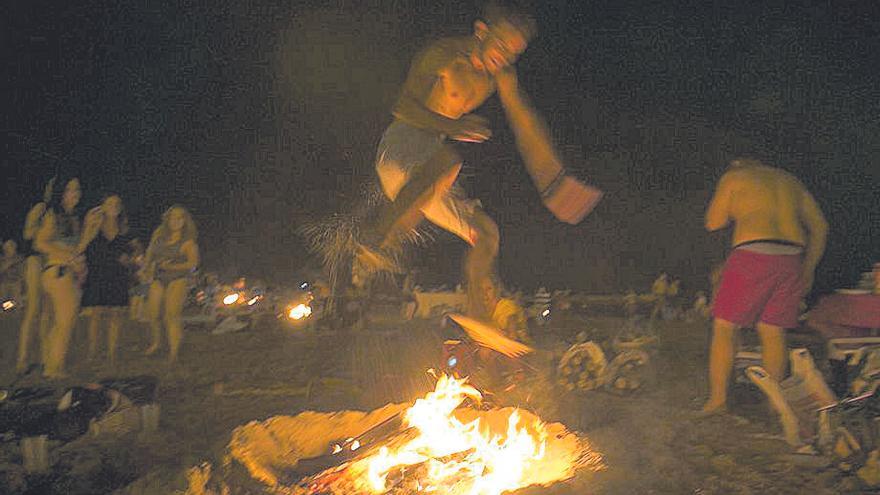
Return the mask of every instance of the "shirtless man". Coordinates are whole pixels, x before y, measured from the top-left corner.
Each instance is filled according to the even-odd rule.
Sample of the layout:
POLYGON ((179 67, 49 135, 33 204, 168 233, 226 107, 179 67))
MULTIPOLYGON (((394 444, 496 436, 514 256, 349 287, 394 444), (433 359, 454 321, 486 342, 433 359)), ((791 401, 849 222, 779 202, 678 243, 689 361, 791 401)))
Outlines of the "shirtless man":
POLYGON ((490 315, 480 295, 482 282, 490 279, 499 245, 499 229, 475 201, 467 201, 454 185, 463 161, 446 139, 469 142, 482 142, 492 136, 485 119, 470 113, 480 106, 497 90, 529 172, 551 211, 566 222, 577 223, 598 200, 598 192, 579 183, 566 175, 550 142, 548 131, 518 89, 516 76, 511 66, 525 49, 534 31, 534 22, 525 15, 495 8, 487 12, 486 21, 476 21, 472 37, 441 39, 432 43, 415 57, 393 114, 396 119, 386 130, 379 145, 376 166, 384 194, 392 201, 365 234, 364 245, 360 247, 355 270, 386 265, 383 253, 397 249, 402 236, 426 219, 461 238, 471 246, 465 260, 465 278, 468 286, 469 314, 486 320, 490 315))
POLYGON ((722 412, 726 409, 727 387, 733 363, 735 334, 739 328, 756 326, 761 340, 764 366, 770 376, 777 381, 782 380, 786 365, 784 329, 797 326, 799 303, 812 286, 815 268, 824 251, 828 227, 825 219, 815 200, 798 179, 783 171, 750 159, 732 160, 727 172, 722 176, 706 213, 706 229, 713 232, 734 223, 733 250, 725 264, 712 312, 714 321, 709 370, 710 396, 703 408, 704 415, 722 412))

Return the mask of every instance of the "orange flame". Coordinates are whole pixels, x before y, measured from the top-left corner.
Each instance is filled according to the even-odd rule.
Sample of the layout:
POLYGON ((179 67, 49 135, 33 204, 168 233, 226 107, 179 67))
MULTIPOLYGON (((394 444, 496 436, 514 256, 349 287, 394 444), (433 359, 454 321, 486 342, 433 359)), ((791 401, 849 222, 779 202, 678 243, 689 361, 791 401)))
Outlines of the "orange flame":
POLYGON ((456 417, 455 411, 467 397, 479 402, 482 394, 463 380, 442 375, 438 380, 435 390, 417 401, 405 414, 406 425, 417 429, 417 436, 403 445, 394 449, 384 446, 375 454, 359 461, 352 468, 358 475, 355 482, 357 489, 366 493, 384 493, 388 490, 387 477, 392 470, 420 464, 425 467, 425 475, 419 481, 418 491, 458 495, 496 495, 535 484, 546 484, 570 478, 578 466, 579 452, 555 452, 555 456, 547 456, 547 434, 544 423, 536 419, 532 425, 521 426, 521 413, 514 408, 506 420, 506 432, 494 431, 479 418, 466 422, 456 417))

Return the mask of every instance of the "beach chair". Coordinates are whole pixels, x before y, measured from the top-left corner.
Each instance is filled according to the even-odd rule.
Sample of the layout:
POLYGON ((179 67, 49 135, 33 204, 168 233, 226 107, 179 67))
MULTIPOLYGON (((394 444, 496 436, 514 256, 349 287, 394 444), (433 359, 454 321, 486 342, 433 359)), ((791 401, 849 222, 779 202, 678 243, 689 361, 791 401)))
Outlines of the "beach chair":
POLYGON ((810 444, 819 437, 820 432, 828 432, 830 427, 827 409, 837 403, 837 399, 828 386, 821 374, 816 368, 808 349, 795 349, 790 353, 792 376, 780 382, 773 380, 762 366, 751 366, 745 372, 753 383, 763 391, 780 417, 786 442, 793 447, 802 447, 810 444))

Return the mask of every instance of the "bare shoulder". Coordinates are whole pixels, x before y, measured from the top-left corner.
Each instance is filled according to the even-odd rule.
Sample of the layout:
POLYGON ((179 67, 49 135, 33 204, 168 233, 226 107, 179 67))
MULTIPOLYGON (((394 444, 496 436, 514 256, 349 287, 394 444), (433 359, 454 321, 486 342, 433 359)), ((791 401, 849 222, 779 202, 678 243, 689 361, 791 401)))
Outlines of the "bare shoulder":
POLYGON ((417 53, 413 62, 413 69, 420 72, 435 75, 441 70, 445 68, 457 60, 465 57, 472 43, 468 37, 447 37, 437 39, 431 42, 417 53))
POLYGON ((784 188, 794 194, 798 194, 809 193, 806 187, 803 183, 797 176, 790 172, 779 168, 769 168, 772 172, 777 186, 784 188))
POLYGON ((756 176, 755 171, 748 168, 742 168, 738 167, 736 168, 732 168, 726 171, 720 178, 719 183, 727 187, 736 186, 754 179, 756 176))

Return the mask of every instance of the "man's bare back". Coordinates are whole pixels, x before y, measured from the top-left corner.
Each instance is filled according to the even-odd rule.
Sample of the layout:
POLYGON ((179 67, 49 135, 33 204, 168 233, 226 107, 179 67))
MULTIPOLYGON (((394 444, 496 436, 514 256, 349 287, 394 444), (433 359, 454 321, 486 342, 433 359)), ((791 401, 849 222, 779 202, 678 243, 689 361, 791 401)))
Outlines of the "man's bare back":
POLYGON ((754 160, 735 160, 719 182, 716 192, 706 213, 706 229, 712 231, 722 229, 732 221, 734 225, 732 245, 737 246, 754 241, 782 241, 803 247, 805 254, 805 272, 809 272, 808 278, 812 279, 812 273, 824 249, 827 226, 824 216, 812 195, 796 177, 782 170, 764 165, 754 160))

